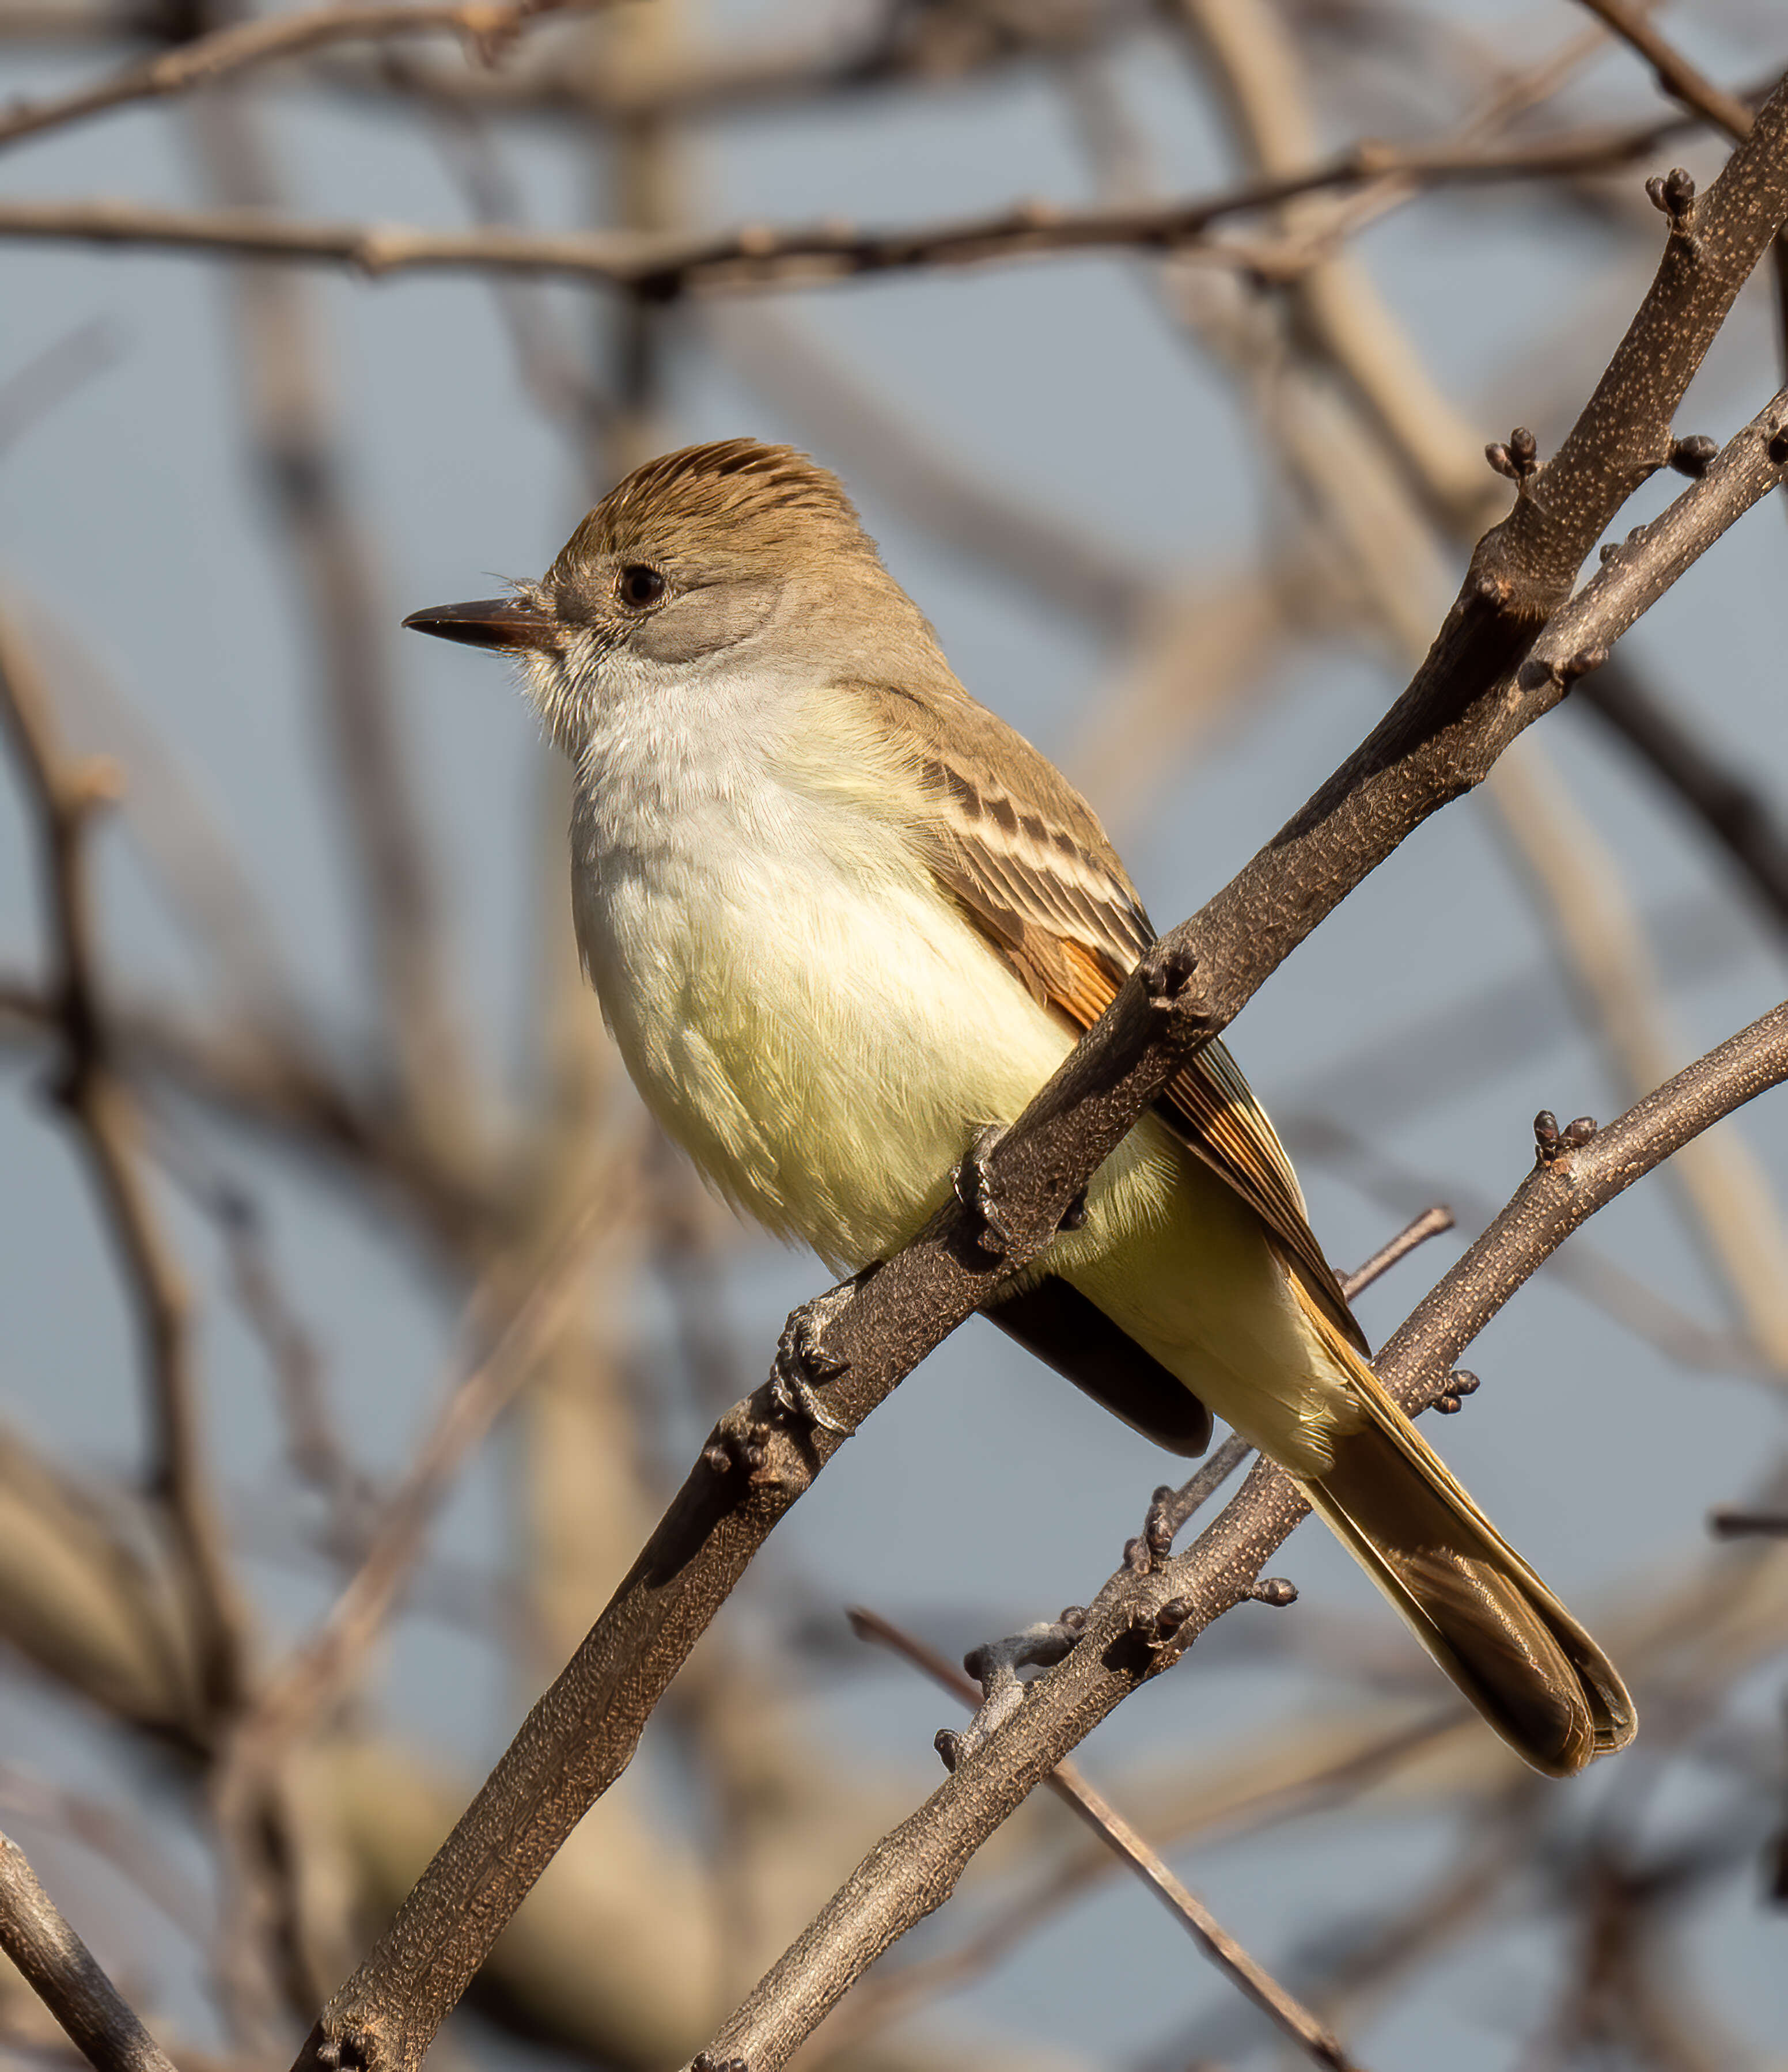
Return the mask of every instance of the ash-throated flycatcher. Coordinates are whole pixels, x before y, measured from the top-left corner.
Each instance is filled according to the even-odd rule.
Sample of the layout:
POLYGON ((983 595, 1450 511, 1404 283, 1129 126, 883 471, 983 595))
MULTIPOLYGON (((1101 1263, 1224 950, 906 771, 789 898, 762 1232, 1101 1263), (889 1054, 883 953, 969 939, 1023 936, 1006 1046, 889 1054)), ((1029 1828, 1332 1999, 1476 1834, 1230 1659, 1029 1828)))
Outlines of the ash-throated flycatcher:
MULTIPOLYGON (((888 574, 836 479, 793 450, 740 439, 668 454, 628 476, 583 520, 545 577, 501 598, 414 614, 410 627, 520 655, 529 693, 576 775, 571 838, 573 908, 582 953, 629 1072, 651 1111, 725 1196, 775 1232, 802 1236, 837 1270, 855 1270, 900 1248, 938 1207, 985 1129, 1012 1121, 1111 997, 1153 934, 1138 896, 1094 813, 1048 762, 959 686, 919 610, 888 574)), ((1201 1050, 1093 1178, 1082 1220, 1003 1289, 987 1314, 1140 1430, 1177 1452, 1201 1450, 1213 1412, 1286 1468, 1439 1664, 1499 1733, 1535 1768, 1563 1776, 1631 1739, 1634 1710, 1612 1664, 1469 1498, 1374 1377, 1363 1338, 1312 1233, 1287 1156, 1226 1050, 1201 1050)))

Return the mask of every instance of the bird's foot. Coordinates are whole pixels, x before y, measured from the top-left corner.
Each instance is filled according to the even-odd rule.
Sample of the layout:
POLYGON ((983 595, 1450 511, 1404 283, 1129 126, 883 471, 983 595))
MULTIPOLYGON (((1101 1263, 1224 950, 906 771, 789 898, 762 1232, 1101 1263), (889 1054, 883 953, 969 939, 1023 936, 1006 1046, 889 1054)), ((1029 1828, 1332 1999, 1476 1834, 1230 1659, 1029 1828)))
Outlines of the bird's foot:
POLYGON ((983 1249, 995 1258, 1003 1258, 1011 1249, 1012 1233, 991 1166, 991 1155, 1005 1133, 1001 1124, 988 1124, 978 1130, 972 1146, 957 1168, 953 1185, 958 1201, 979 1223, 977 1237, 983 1249))
POLYGON ((818 1392, 847 1371, 849 1362, 826 1352, 822 1341, 826 1326, 850 1300, 859 1284, 854 1278, 792 1311, 781 1334, 768 1384, 771 1402, 783 1419, 848 1437, 855 1427, 832 1416, 819 1401, 818 1392))

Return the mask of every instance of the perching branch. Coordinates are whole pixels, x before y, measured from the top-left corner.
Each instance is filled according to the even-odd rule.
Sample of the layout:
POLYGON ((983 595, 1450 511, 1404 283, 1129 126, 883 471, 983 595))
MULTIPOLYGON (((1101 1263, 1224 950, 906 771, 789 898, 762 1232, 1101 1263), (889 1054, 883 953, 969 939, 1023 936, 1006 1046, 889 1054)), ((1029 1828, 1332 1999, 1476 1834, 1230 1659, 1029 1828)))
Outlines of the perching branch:
MULTIPOLYGON (((1674 231, 1658 280, 1557 462, 1523 487, 1513 515, 1481 542, 1465 590, 1417 679, 1367 742, 1226 890, 1152 950, 1102 1018, 991 1155, 988 1170, 1015 1238, 1003 1256, 990 1253, 975 1221, 953 1206, 901 1253, 823 1299, 818 1312, 826 1354, 844 1365, 826 1395, 830 1413, 855 1425, 1011 1270, 1046 1246, 1076 1194, 1193 1049, 1222 1030, 1283 957, 1423 820, 1480 780, 1510 739, 1558 703, 1568 685, 1788 467, 1788 393, 1774 401, 1653 525, 1640 530, 1566 610, 1559 610, 1574 572, 1635 483, 1669 456, 1671 413, 1747 273, 1788 211, 1788 83, 1784 83, 1687 227, 1674 231)), ((513 1910, 579 1818, 626 1765, 656 1700, 777 1521, 843 1441, 820 1429, 805 1445, 775 1421, 767 1391, 729 1412, 602 1618, 527 1721, 370 1956, 325 2011, 298 2062, 317 2067, 346 2051, 373 2072, 410 2072, 513 1910)))

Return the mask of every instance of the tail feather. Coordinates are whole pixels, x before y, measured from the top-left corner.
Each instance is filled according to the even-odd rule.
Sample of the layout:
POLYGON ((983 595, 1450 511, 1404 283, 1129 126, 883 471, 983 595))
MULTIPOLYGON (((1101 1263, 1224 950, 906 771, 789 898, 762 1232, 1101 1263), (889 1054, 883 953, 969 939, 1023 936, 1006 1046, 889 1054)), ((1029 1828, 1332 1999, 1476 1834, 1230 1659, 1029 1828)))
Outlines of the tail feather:
POLYGON ((1313 1507, 1349 1548, 1427 1651, 1494 1730, 1532 1766, 1556 1778, 1572 1775, 1598 1755, 1625 1747, 1637 1730, 1636 1710, 1614 1667, 1539 1577, 1503 1539, 1396 1404, 1358 1354, 1319 1317, 1325 1346, 1347 1374, 1365 1420, 1337 1441, 1333 1466, 1320 1478, 1300 1478, 1313 1507))

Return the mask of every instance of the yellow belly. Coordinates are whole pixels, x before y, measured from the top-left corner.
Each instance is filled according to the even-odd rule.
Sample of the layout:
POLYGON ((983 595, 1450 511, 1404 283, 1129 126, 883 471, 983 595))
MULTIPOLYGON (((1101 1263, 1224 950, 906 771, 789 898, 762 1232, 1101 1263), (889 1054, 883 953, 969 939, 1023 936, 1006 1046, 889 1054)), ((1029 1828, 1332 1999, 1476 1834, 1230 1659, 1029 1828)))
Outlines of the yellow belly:
MULTIPOLYGON (((1011 1123, 1072 1046, 1069 1034, 1028 993, 929 881, 838 885, 826 900, 758 878, 685 885, 674 899, 612 887, 601 916, 579 915, 586 956, 630 1074, 658 1120, 724 1196, 777 1234, 803 1238, 837 1271, 849 1271, 899 1249, 949 1194, 955 1170, 983 1128, 1011 1123)), ((1065 1276, 1238 1430, 1308 1473, 1327 1465, 1327 1434, 1346 1411, 1345 1387, 1301 1316, 1251 1210, 1151 1117, 1141 1123, 1094 1177, 1084 1227, 1058 1238, 1034 1269, 1065 1276)))

